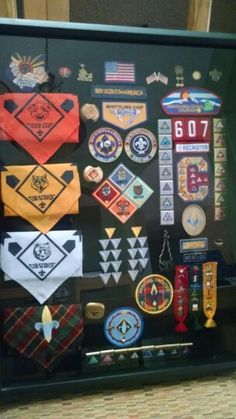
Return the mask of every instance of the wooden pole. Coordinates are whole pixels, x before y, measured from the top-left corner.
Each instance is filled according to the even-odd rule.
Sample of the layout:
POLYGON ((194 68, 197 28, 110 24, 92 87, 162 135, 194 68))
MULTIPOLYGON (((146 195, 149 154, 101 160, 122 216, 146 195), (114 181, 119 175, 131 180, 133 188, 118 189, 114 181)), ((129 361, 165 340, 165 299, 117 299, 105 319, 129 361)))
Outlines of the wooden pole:
POLYGON ((189 5, 188 17, 187 24, 187 28, 188 30, 199 31, 204 31, 208 32, 210 27, 211 12, 212 6, 212 0, 190 0, 189 5))

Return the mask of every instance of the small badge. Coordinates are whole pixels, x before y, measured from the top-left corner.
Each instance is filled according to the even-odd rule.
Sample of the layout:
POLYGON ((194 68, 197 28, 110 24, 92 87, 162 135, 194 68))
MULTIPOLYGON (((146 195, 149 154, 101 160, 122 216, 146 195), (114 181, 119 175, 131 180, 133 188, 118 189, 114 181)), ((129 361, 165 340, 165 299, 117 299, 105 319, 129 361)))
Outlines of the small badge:
POLYGON ((194 72, 193 70, 192 77, 193 79, 197 81, 201 79, 202 75, 200 71, 196 70, 194 72))
POLYGON ((137 341, 141 336, 143 332, 143 326, 144 328, 143 320, 139 312, 132 308, 128 307, 122 307, 112 311, 105 320, 104 325, 104 332, 106 337, 110 343, 117 347, 126 347, 131 345, 137 341))
POLYGON ((164 166, 160 165, 159 168, 159 174, 160 180, 169 180, 173 179, 173 167, 172 165, 168 165, 164 166))
POLYGON ((176 77, 176 87, 184 87, 184 69, 182 65, 176 65, 174 69, 176 77))
POLYGON ((102 110, 103 120, 121 129, 125 130, 129 129, 146 121, 147 119, 147 110, 146 103, 138 102, 102 102, 102 110))
POLYGON ((222 72, 218 70, 216 68, 212 70, 209 73, 209 75, 212 81, 217 82, 219 81, 222 75, 222 72))
POLYGON ((79 81, 86 82, 92 82, 93 80, 93 74, 88 72, 86 69, 84 64, 79 64, 79 68, 77 80, 79 81))
POLYGON ((134 179, 135 178, 134 174, 125 166, 126 165, 120 164, 112 173, 109 177, 109 180, 121 191, 125 190, 131 183, 134 179))
POLYGON ((132 62, 128 62, 108 61, 110 62, 105 62, 105 82, 110 83, 118 82, 119 83, 135 83, 135 64, 132 62))
POLYGON ((42 84, 48 80, 48 75, 45 69, 45 62, 42 58, 42 54, 35 57, 30 57, 22 56, 16 51, 15 56, 11 55, 11 61, 9 66, 11 70, 8 72, 9 76, 13 83, 17 85, 21 90, 26 91, 32 91, 34 87, 38 84, 42 84))
POLYGON ((109 211, 115 216, 119 219, 120 222, 124 223, 136 212, 137 208, 131 201, 124 196, 122 195, 109 207, 109 211))
POLYGON ((161 179, 160 184, 160 195, 173 195, 173 180, 163 181, 161 179))
POLYGON ((225 134, 221 133, 214 133, 214 147, 216 148, 221 147, 225 147, 226 145, 226 138, 225 134))
POLYGON ((170 211, 161 211, 161 217, 160 224, 163 225, 174 225, 174 211, 172 210, 170 211))
POLYGON ((110 206, 113 201, 120 195, 120 192, 107 180, 105 180, 92 194, 102 205, 106 207, 106 208, 110 206))
POLYGON ((172 151, 168 150, 163 150, 165 151, 159 150, 159 164, 164 165, 168 164, 172 164, 172 151))
POLYGON ((122 151, 123 147, 123 142, 121 137, 115 130, 108 128, 100 128, 93 132, 89 139, 89 150, 93 157, 99 161, 104 163, 108 163, 113 161, 117 159, 120 155, 122 151))
POLYGON ((206 217, 204 211, 200 206, 196 205, 190 205, 184 209, 182 216, 182 225, 184 229, 189 236, 196 236, 201 234, 205 227, 206 223, 206 217))
POLYGON ((171 119, 158 119, 158 133, 161 134, 171 134, 172 132, 172 128, 171 119))
POLYGON ((160 210, 173 210, 174 208, 174 202, 173 195, 169 195, 171 196, 160 196, 160 210))
POLYGON ((208 143, 189 143, 187 144, 176 144, 175 148, 175 152, 178 153, 206 153, 210 151, 210 148, 208 143))
POLYGON ((91 121, 97 122, 99 118, 100 114, 99 110, 97 106, 93 104, 85 104, 81 107, 80 111, 80 115, 81 119, 85 122, 88 120, 93 120, 91 121))
POLYGON ((161 100, 161 105, 165 113, 169 115, 176 115, 180 114, 185 115, 214 115, 219 113, 222 105, 222 99, 211 91, 201 88, 183 88, 170 93, 161 100))
POLYGON ((157 315, 163 312, 168 309, 172 302, 173 296, 173 288, 169 280, 163 276, 157 274, 153 274, 146 277, 141 280, 137 286, 135 293, 136 302, 140 309, 149 314, 157 315))
POLYGON ((59 68, 58 72, 61 77, 65 78, 69 78, 71 76, 72 72, 70 68, 68 67, 63 67, 59 68))
POLYGON ((172 135, 168 134, 164 134, 166 135, 158 135, 159 148, 160 150, 165 149, 171 149, 173 148, 172 141, 172 135))
POLYGON ((219 118, 214 118, 213 121, 213 129, 214 133, 221 133, 225 131, 225 119, 219 118))
POLYGON ((135 179, 129 187, 125 190, 124 195, 129 199, 139 208, 146 202, 153 193, 153 191, 141 178, 137 177, 135 179))
POLYGON ((227 158, 226 153, 226 148, 215 148, 214 151, 214 161, 217 162, 226 162, 227 158))
POLYGON ((86 182, 92 182, 99 183, 102 181, 103 177, 103 170, 99 167, 88 166, 84 169, 83 173, 83 177, 86 182))
POLYGON ((87 303, 85 307, 85 316, 87 319, 94 320, 102 319, 104 317, 105 307, 103 303, 89 302, 91 303, 87 303))
POLYGON ((225 219, 226 217, 226 208, 224 207, 215 207, 215 221, 221 221, 225 219))
POLYGON ((126 153, 130 159, 138 163, 146 163, 152 159, 155 155, 157 150, 157 142, 155 137, 152 132, 146 129, 139 128, 130 132, 127 136, 125 140, 124 147, 126 153))

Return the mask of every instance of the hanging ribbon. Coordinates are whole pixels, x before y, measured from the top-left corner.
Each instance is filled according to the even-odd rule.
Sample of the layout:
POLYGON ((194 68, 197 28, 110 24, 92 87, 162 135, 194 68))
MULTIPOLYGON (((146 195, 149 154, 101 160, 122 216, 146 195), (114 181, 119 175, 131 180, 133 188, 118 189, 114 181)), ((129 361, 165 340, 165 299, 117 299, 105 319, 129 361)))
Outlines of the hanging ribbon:
POLYGON ((25 288, 29 292, 42 304, 70 277, 80 277, 83 275, 82 268, 82 237, 79 231, 72 230, 68 231, 51 231, 46 235, 37 232, 11 232, 2 234, 1 247, 1 268, 6 275, 5 280, 13 280, 25 288))
POLYGON ((174 301, 173 299, 174 307, 174 316, 178 323, 175 327, 175 330, 180 333, 185 332, 188 330, 184 322, 187 317, 188 313, 188 267, 183 265, 176 265, 175 269, 174 292, 174 301))
MULTIPOLYGON (((9 209, 28 221, 37 229, 43 233, 47 233, 65 214, 75 213, 75 205, 78 205, 78 200, 80 196, 80 182, 77 167, 72 164, 66 163, 64 164, 57 164, 38 166, 31 165, 23 166, 6 166, 1 173, 1 182, 2 186, 1 193, 3 203, 9 208, 5 210, 5 215, 9 215, 9 209)), ((78 207, 76 212, 78 213, 78 207)))
POLYGON ((41 306, 10 308, 4 310, 4 340, 19 353, 24 356, 35 360, 45 368, 52 369, 54 361, 59 357, 73 348, 78 350, 82 340, 83 327, 82 310, 82 306, 74 304, 68 306, 60 305, 40 307, 41 306))
POLYGON ((204 313, 207 318, 206 322, 203 324, 207 328, 213 328, 217 326, 213 318, 215 314, 217 306, 217 262, 207 262, 202 264, 203 280, 203 309, 204 313))
POLYGON ((68 142, 77 143, 79 140, 79 108, 77 96, 69 94, 49 93, 40 94, 30 93, 6 93, 0 96, 0 128, 6 135, 0 138, 3 140, 10 139, 15 141, 29 153, 38 163, 43 164, 56 152, 61 145, 68 142))
POLYGON ((201 315, 202 309, 202 286, 201 271, 198 265, 193 265, 189 270, 189 310, 191 314, 194 319, 193 328, 196 330, 201 330, 202 328, 198 320, 200 315, 201 315))

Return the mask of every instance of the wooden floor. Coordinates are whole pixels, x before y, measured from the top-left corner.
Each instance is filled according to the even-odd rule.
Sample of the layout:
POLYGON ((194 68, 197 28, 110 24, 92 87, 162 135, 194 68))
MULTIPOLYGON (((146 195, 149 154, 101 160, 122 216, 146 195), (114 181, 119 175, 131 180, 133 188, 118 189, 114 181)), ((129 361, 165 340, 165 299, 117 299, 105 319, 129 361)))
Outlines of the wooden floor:
POLYGON ((165 384, 154 386, 145 386, 136 388, 131 388, 125 391, 119 390, 107 391, 91 394, 84 394, 76 396, 62 398, 58 398, 46 401, 36 401, 29 404, 25 403, 14 405, 1 406, 0 415, 0 419, 44 419, 48 418, 53 419, 67 418, 84 419, 160 419, 198 419, 202 418, 217 419, 236 419, 236 372, 219 377, 210 377, 189 381, 183 381, 178 384, 165 384))

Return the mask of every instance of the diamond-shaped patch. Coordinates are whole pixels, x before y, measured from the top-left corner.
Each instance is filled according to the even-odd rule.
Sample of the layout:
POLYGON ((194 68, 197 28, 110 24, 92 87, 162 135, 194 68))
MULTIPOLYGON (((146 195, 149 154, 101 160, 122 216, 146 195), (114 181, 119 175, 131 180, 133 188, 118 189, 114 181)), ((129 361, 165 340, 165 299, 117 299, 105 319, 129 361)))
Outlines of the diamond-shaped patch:
POLYGON ((108 207, 109 207, 114 200, 120 195, 120 192, 107 180, 105 180, 92 194, 103 206, 108 207))
POLYGON ((125 191, 124 194, 127 197, 138 207, 140 208, 147 200, 151 195, 153 191, 141 178, 137 177, 125 191))

